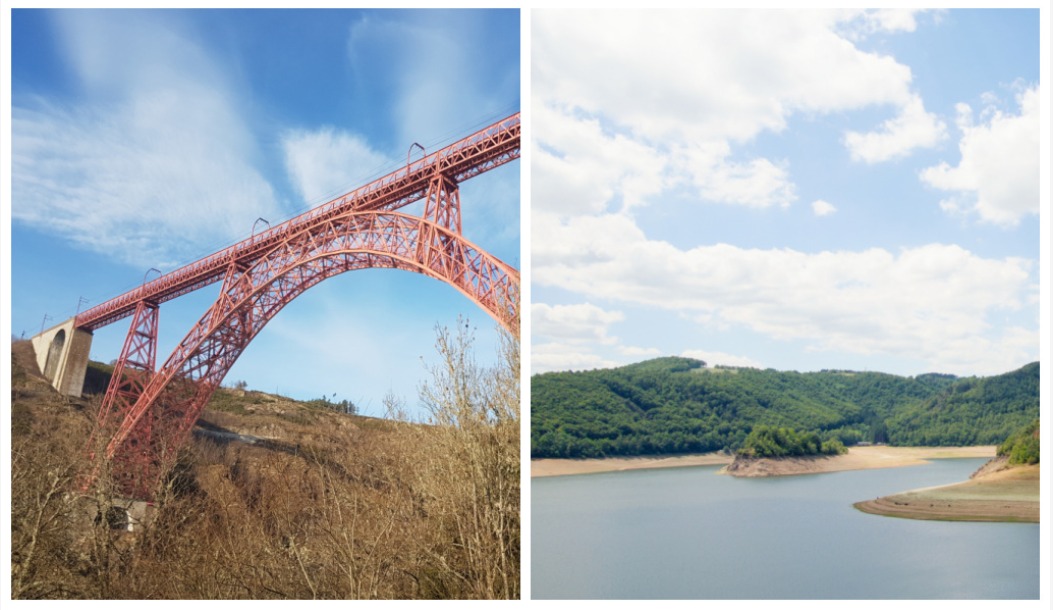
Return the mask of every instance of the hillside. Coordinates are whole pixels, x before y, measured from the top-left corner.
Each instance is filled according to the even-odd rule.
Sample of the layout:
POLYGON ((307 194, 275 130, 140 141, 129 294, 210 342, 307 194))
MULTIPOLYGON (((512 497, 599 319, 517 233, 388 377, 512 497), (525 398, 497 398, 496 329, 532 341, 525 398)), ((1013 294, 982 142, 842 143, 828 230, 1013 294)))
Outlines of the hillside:
MULTIPOLYGON (((12 344, 12 596, 17 599, 205 599, 516 598, 519 585, 519 418, 491 422, 483 415, 469 424, 469 411, 460 411, 464 424, 453 426, 428 425, 338 413, 314 401, 306 403, 260 392, 220 389, 204 412, 156 504, 156 512, 146 525, 133 533, 107 528, 110 501, 103 479, 93 493, 78 494, 78 483, 89 465, 84 451, 102 394, 75 399, 57 395, 38 373, 27 341, 12 344)), ((94 363, 88 378, 95 378, 93 388, 104 388, 109 367, 94 363)), ((500 387, 489 379, 470 379, 481 387, 500 387)))
POLYGON ((887 421, 889 440, 901 445, 965 445, 1002 443, 1008 436, 1038 417, 1039 383, 1039 363, 1035 362, 1014 371, 993 377, 959 379, 943 391, 917 403, 904 405, 891 414, 887 421))
POLYGON ((1015 371, 990 378, 957 378, 951 375, 931 374, 907 377, 874 372, 826 371, 807 373, 724 367, 707 368, 703 361, 669 356, 614 369, 539 374, 531 378, 531 456, 572 458, 705 452, 737 449, 756 424, 818 433, 823 440, 837 439, 849 446, 865 441, 898 445, 941 445, 998 444, 1011 432, 1038 416, 1038 362, 1015 371))

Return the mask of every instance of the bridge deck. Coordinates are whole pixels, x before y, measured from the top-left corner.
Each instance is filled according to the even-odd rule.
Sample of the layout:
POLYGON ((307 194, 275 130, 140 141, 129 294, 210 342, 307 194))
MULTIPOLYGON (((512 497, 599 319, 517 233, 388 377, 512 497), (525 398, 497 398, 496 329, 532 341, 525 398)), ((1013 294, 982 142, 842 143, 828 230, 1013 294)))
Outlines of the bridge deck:
POLYGON ((75 324, 78 329, 95 330, 132 314, 138 301, 165 302, 221 280, 232 263, 249 265, 299 230, 350 210, 363 211, 394 210, 425 197, 429 181, 437 172, 459 183, 518 158, 520 154, 520 114, 516 113, 387 175, 327 202, 276 226, 192 263, 163 275, 141 286, 76 315, 75 324))

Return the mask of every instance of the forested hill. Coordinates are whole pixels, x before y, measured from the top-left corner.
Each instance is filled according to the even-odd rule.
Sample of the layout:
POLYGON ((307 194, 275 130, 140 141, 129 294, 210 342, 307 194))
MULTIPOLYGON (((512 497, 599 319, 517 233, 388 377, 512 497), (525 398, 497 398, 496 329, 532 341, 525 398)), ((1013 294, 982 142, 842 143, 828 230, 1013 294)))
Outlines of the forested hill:
POLYGON ((1039 415, 1039 363, 997 376, 982 378, 935 374, 906 377, 874 372, 828 371, 805 373, 746 368, 710 367, 696 359, 664 357, 614 369, 536 374, 531 383, 531 443, 533 457, 591 457, 736 450, 755 424, 764 424, 817 432, 823 440, 837 438, 847 446, 861 442, 885 442, 895 445, 939 445, 1000 444, 1011 433, 1033 421, 1039 415))

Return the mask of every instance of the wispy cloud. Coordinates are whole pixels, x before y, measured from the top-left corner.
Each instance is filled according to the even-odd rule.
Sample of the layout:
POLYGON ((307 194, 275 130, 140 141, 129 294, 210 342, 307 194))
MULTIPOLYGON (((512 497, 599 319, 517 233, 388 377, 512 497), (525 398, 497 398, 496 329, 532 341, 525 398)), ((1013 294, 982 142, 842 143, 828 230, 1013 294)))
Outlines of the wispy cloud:
MULTIPOLYGON (((405 162, 407 151, 413 143, 423 145, 428 153, 519 109, 519 70, 509 70, 508 65, 519 65, 508 52, 518 50, 518 45, 510 44, 506 36, 510 30, 518 34, 518 27, 508 27, 518 20, 518 11, 429 10, 368 13, 349 27, 346 58, 357 82, 364 91, 378 90, 390 103, 372 110, 375 120, 389 126, 387 142, 370 142, 371 146, 399 162, 405 162)), ((468 239, 511 264, 519 264, 519 164, 490 172, 486 180, 473 180, 461 185, 464 232, 468 239)))
POLYGON ((351 26, 348 41, 348 56, 352 70, 362 79, 362 86, 382 89, 394 102, 384 110, 389 116, 400 147, 416 142, 426 146, 457 136, 484 117, 509 110, 509 100, 518 100, 519 71, 495 70, 489 57, 497 50, 514 48, 503 39, 499 45, 493 44, 496 31, 489 25, 498 15, 471 11, 437 11, 401 11, 369 14, 351 26), (378 71, 376 57, 383 57, 383 72, 378 71))
POLYGON ((219 68, 209 60, 206 52, 178 30, 178 24, 163 22, 158 14, 142 13, 56 13, 55 19, 66 57, 82 85, 83 96, 65 103, 21 96, 12 110, 12 218, 122 261, 167 268, 249 233, 246 219, 281 216, 280 207, 272 187, 251 162, 257 152, 253 135, 240 117, 235 97, 225 85, 219 68))
POLYGON ((832 204, 824 200, 815 200, 811 205, 813 213, 817 216, 821 217, 830 215, 836 212, 837 208, 832 204))
POLYGON ((309 204, 316 204, 341 194, 384 174, 385 169, 390 170, 395 164, 394 160, 372 149, 364 137, 329 127, 318 130, 291 130, 283 134, 281 142, 287 171, 303 202, 309 204))

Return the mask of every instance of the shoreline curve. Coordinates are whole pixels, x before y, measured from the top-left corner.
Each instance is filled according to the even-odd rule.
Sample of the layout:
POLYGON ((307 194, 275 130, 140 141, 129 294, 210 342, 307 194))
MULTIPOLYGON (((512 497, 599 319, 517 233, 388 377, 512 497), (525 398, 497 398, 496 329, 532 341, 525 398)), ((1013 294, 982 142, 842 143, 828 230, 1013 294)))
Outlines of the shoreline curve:
MULTIPOLYGON (((847 454, 817 458, 785 458, 764 460, 766 473, 752 476, 784 476, 863 469, 901 467, 923 464, 932 459, 971 458, 993 458, 996 451, 996 446, 942 447, 896 447, 880 445, 850 447, 847 454)), ((548 458, 531 460, 531 477, 565 476, 657 468, 704 466, 729 466, 735 457, 721 452, 698 454, 578 459, 548 458)))

